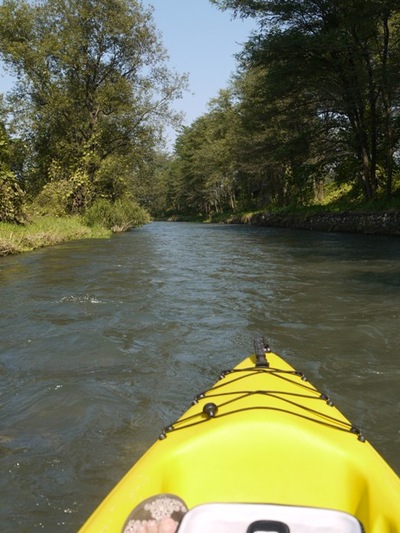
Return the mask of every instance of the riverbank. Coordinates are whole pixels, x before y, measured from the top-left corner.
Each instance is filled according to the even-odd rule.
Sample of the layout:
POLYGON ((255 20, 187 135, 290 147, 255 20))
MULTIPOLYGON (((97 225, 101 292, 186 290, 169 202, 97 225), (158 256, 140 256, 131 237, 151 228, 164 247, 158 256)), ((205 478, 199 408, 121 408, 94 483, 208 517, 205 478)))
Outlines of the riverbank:
MULTIPOLYGON (((390 211, 374 212, 349 211, 340 213, 326 212, 285 213, 269 212, 245 213, 225 216, 210 222, 221 222, 231 224, 245 224, 257 226, 274 227, 320 231, 369 234, 374 235, 400 236, 400 210, 391 210, 390 211)), ((27 252, 39 248, 73 240, 89 238, 109 238, 114 232, 99 225, 87 226, 80 217, 68 217, 62 218, 46 216, 47 217, 35 217, 28 225, 20 225, 0 223, 0 257, 27 252)))
POLYGON ((49 216, 42 217, 38 216, 32 218, 29 224, 22 225, 0 222, 0 256, 12 255, 35 250, 35 249, 60 243, 73 240, 89 238, 106 238, 112 235, 112 231, 98 225, 91 227, 86 226, 80 217, 74 216, 61 218, 49 216))
POLYGON ((357 233, 366 234, 377 235, 400 236, 400 210, 390 210, 392 211, 372 212, 367 212, 351 211, 339 213, 325 212, 285 213, 264 212, 243 214, 235 216, 231 216, 225 220, 226 223, 245 224, 257 226, 275 227, 333 232, 357 233))
POLYGON ((0 222, 0 257, 30 251, 42 247, 49 246, 72 240, 95 238, 108 238, 114 233, 119 233, 127 231, 131 228, 147 224, 151 219, 150 214, 135 201, 126 196, 113 202, 100 198, 94 201, 92 205, 81 215, 67 215, 62 205, 47 204, 37 200, 26 208, 21 223, 14 223, 0 222))

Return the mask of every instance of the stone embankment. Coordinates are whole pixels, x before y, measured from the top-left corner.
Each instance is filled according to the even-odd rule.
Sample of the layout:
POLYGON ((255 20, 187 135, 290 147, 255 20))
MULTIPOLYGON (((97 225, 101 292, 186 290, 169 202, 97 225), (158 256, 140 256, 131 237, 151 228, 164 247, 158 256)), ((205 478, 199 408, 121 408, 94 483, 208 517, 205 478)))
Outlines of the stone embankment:
POLYGON ((383 235, 400 236, 400 211, 389 211, 385 212, 376 212, 364 213, 360 212, 326 213, 290 214, 281 214, 265 212, 236 218, 232 218, 229 222, 234 223, 240 223, 258 226, 276 227, 298 229, 333 232, 361 233, 364 234, 383 235))

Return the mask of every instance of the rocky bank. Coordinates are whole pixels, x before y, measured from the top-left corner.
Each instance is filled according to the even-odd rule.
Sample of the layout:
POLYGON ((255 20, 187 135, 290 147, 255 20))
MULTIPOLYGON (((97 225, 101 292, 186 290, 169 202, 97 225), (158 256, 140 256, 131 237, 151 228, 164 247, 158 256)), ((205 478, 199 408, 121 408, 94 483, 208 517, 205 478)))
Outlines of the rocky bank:
POLYGON ((363 212, 325 213, 291 214, 280 214, 267 212, 233 218, 228 221, 231 223, 240 223, 261 226, 277 227, 320 231, 335 232, 360 233, 364 234, 381 235, 400 236, 400 211, 388 211, 386 212, 363 212))

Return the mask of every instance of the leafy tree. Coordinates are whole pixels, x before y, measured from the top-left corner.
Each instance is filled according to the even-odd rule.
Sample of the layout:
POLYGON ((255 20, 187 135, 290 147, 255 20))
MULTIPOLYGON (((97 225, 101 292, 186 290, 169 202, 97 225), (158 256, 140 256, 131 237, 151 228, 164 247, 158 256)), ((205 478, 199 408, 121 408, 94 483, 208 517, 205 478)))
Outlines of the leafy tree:
POLYGON ((22 223, 24 219, 24 213, 23 209, 24 205, 24 193, 19 185, 17 180, 14 174, 4 166, 4 164, 0 163, 0 222, 22 223))
POLYGON ((218 96, 209 103, 207 143, 204 147, 204 165, 208 170, 208 176, 206 182, 206 189, 209 202, 216 213, 226 210, 235 211, 237 206, 237 196, 239 189, 236 167, 236 140, 239 121, 237 106, 232 88, 220 91, 218 96))
POLYGON ((169 204, 167 174, 167 170, 171 164, 171 155, 161 150, 155 153, 153 157, 149 157, 143 166, 137 174, 134 184, 135 196, 140 205, 144 207, 152 216, 159 217, 165 217, 170 207, 169 204))
POLYGON ((0 222, 14 222, 21 223, 24 218, 23 205, 24 207, 24 193, 18 182, 16 175, 12 172, 10 164, 11 160, 11 141, 8 137, 4 123, 0 120, 0 222))
MULTIPOLYGON (((238 110, 241 119, 236 142, 237 167, 242 186, 242 197, 243 207, 260 208, 270 205, 282 205, 294 203, 307 203, 313 199, 317 176, 322 164, 321 157, 315 153, 315 140, 319 133, 319 122, 315 118, 315 110, 309 100, 304 95, 301 106, 297 105, 293 97, 277 98, 267 69, 261 66, 249 69, 236 83, 236 88, 240 102, 238 110)), ((296 100, 300 101, 300 95, 296 94, 296 100)))
MULTIPOLYGON (((38 190, 51 180, 85 179, 94 198, 97 194, 114 200, 132 187, 132 179, 143 156, 142 146, 154 147, 164 124, 178 120, 178 116, 170 109, 170 103, 181 95, 187 80, 167 69, 165 52, 160 44, 152 20, 152 13, 135 0, 46 0, 33 4, 23 0, 5 0, 0 7, 0 52, 4 61, 16 73, 18 84, 13 94, 14 112, 21 134, 30 147, 31 189, 38 190)), ((87 203, 89 194, 80 207, 87 203)))
POLYGON ((176 190, 174 204, 181 207, 180 211, 184 213, 201 214, 206 214, 208 209, 205 194, 205 173, 200 161, 200 153, 206 141, 206 136, 207 120, 205 115, 196 120, 188 127, 186 127, 176 141, 175 151, 177 159, 174 165, 174 178, 176 190))
POLYGON ((197 120, 189 127, 185 128, 177 140, 175 151, 175 157, 170 167, 169 184, 169 197, 173 206, 181 212, 189 211, 196 214, 208 215, 236 209, 239 187, 236 170, 235 157, 236 139, 236 129, 239 119, 231 90, 221 90, 217 98, 210 101, 208 112, 197 120))
POLYGON ((290 2, 283 0, 210 0, 222 9, 232 9, 237 16, 255 18, 260 22, 259 30, 247 44, 244 63, 247 68, 264 67, 267 73, 265 82, 271 90, 270 95, 278 104, 289 100, 298 113, 305 102, 315 110, 314 123, 320 123, 321 141, 332 167, 339 175, 345 171, 349 182, 354 176, 366 199, 374 199, 379 191, 385 189, 388 195, 392 194, 393 174, 396 169, 396 152, 399 146, 400 134, 397 113, 399 102, 399 17, 400 9, 397 2, 376 0, 294 0, 290 2), (380 180, 377 171, 380 167, 380 180))

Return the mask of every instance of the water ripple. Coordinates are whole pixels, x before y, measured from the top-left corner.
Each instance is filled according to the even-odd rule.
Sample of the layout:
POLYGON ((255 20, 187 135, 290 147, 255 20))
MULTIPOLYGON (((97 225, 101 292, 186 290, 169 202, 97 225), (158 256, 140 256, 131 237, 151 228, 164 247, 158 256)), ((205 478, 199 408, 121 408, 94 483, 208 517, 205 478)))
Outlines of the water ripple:
POLYGON ((273 347, 334 398, 337 404, 359 426, 399 472, 400 435, 395 424, 400 414, 398 355, 400 303, 400 253, 397 239, 218 225, 155 223, 109 240, 73 242, 18 257, 3 258, 0 273, 1 322, 0 381, 0 457, 1 531, 29 531, 33 529, 73 532, 136 459, 158 435, 160 429, 180 415, 196 393, 211 386, 221 369, 229 368, 251 351, 254 332, 263 331, 273 347))

